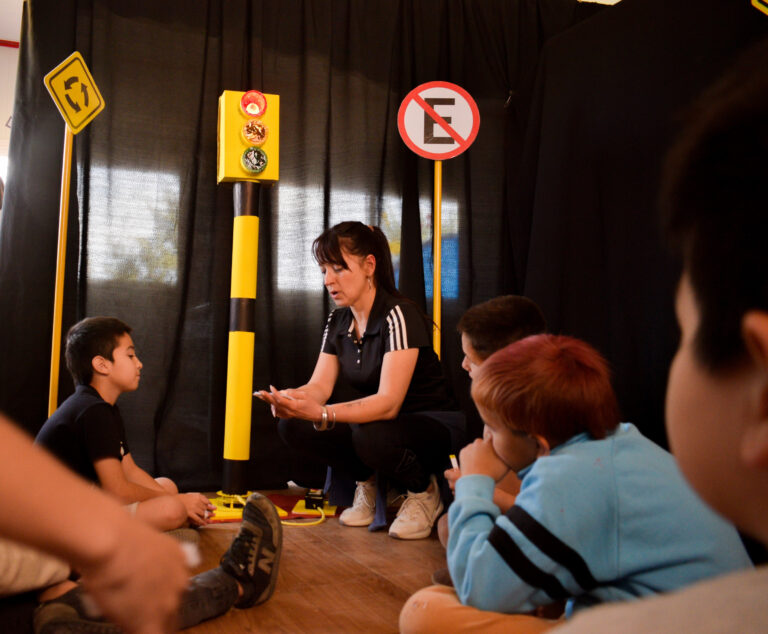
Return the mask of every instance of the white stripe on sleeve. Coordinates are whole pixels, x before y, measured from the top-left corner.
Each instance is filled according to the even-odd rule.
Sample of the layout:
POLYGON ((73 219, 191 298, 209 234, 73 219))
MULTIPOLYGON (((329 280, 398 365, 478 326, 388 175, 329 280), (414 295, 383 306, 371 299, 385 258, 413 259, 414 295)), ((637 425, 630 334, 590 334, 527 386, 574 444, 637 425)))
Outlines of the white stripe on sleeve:
POLYGON ((390 339, 389 344, 390 350, 402 350, 408 348, 407 333, 404 316, 399 306, 395 306, 386 317, 389 328, 390 339))

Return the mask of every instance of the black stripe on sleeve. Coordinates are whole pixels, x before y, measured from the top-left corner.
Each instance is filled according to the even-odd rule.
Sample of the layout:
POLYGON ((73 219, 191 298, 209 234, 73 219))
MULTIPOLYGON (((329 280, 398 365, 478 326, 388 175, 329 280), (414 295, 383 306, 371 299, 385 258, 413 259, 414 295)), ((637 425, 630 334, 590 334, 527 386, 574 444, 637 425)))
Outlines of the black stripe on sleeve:
POLYGON ((523 509, 517 505, 513 505, 506 514, 507 518, 536 546, 547 556, 567 569, 575 580, 582 588, 585 593, 599 585, 593 576, 586 563, 579 553, 563 542, 523 509))
POLYGON ((488 537, 489 542, 493 547, 520 579, 528 585, 542 590, 554 600, 566 599, 571 596, 555 576, 541 570, 526 557, 511 537, 501 528, 494 526, 488 537))

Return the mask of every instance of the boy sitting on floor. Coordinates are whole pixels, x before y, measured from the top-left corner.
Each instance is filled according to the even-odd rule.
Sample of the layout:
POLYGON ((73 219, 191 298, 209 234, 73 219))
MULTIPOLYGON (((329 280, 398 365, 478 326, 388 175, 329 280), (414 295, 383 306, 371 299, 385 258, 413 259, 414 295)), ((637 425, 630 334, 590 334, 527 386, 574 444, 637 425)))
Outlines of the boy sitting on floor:
POLYGON ((471 394, 486 425, 486 436, 465 447, 459 456, 462 475, 456 483, 456 498, 449 511, 448 563, 456 589, 432 586, 411 596, 400 616, 401 632, 494 631, 539 632, 559 623, 521 613, 567 598, 566 614, 601 602, 618 601, 673 590, 702 579, 752 566, 735 529, 705 506, 683 480, 672 456, 644 437, 632 424, 621 423, 605 360, 586 343, 567 337, 539 334, 516 342, 490 356, 475 373, 471 394), (513 469, 523 481, 514 505, 503 515, 493 501, 494 484, 513 469))
POLYGON ((142 365, 136 354, 128 325, 117 319, 109 317, 92 317, 78 322, 68 331, 65 354, 67 366, 76 384, 76 392, 65 400, 44 424, 35 441, 50 451, 82 477, 97 484, 127 505, 131 505, 136 517, 161 530, 171 530, 187 525, 201 526, 206 524, 215 507, 200 493, 179 494, 176 485, 168 478, 154 479, 136 464, 127 445, 123 422, 115 402, 121 393, 137 390, 142 365))

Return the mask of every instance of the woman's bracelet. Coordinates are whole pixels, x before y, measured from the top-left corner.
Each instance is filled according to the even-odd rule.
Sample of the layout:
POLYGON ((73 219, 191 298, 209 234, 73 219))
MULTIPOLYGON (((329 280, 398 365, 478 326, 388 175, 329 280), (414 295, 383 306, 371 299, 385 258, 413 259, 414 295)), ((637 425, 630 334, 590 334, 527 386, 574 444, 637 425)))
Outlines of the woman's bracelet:
POLYGON ((325 431, 330 430, 334 428, 336 424, 336 413, 334 408, 330 406, 323 406, 322 409, 321 420, 318 422, 313 421, 313 426, 316 431, 325 431), (328 409, 331 409, 332 418, 329 425, 329 420, 328 409))
POLYGON ((328 428, 328 413, 327 409, 324 405, 322 408, 321 420, 319 423, 313 421, 313 425, 316 431, 326 431, 328 428))

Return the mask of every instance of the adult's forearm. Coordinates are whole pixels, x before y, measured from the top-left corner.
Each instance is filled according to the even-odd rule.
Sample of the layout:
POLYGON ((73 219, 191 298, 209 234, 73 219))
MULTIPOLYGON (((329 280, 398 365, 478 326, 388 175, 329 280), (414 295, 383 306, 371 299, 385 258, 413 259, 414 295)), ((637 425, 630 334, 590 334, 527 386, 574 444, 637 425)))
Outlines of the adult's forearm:
POLYGON ((117 502, 71 472, 43 449, 34 445, 29 437, 6 419, 0 418, 0 496, 5 507, 14 511, 0 514, 0 533, 7 537, 40 549, 60 557, 75 565, 90 565, 112 549, 118 537, 118 530, 112 531, 108 527, 117 527, 126 520, 126 513, 117 502))
POLYGON ((329 404, 329 417, 332 418, 335 411, 337 422, 348 423, 366 423, 375 421, 395 419, 402 403, 375 393, 374 395, 351 401, 329 404))

